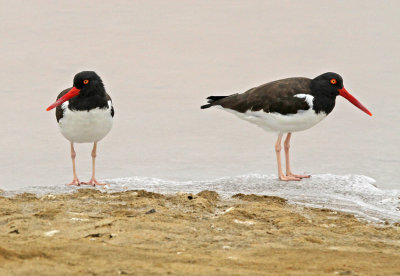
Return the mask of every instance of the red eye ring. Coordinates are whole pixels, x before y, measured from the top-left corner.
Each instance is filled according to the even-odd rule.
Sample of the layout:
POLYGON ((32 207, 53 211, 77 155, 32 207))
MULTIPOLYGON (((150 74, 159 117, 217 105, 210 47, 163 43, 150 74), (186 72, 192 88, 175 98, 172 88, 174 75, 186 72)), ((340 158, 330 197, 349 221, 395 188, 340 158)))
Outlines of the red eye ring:
POLYGON ((331 79, 330 82, 332 84, 336 84, 337 82, 337 80, 335 79, 331 79))
POLYGON ((89 83, 89 80, 84 80, 83 82, 85 85, 89 83))

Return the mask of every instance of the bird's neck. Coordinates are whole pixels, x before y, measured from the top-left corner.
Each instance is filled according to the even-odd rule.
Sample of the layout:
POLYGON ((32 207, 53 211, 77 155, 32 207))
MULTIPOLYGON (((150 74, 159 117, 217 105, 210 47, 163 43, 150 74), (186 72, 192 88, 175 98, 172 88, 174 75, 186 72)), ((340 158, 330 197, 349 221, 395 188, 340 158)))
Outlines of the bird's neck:
POLYGON ((105 88, 94 91, 89 91, 84 95, 79 95, 71 99, 68 106, 70 110, 82 110, 80 111, 86 110, 88 111, 95 108, 104 108, 108 107, 108 104, 105 90, 103 90, 105 88))
POLYGON ((313 105, 313 110, 317 113, 323 112, 327 114, 328 114, 332 111, 335 106, 335 102, 336 96, 335 98, 329 97, 325 95, 318 94, 316 95, 312 95, 314 96, 313 105))

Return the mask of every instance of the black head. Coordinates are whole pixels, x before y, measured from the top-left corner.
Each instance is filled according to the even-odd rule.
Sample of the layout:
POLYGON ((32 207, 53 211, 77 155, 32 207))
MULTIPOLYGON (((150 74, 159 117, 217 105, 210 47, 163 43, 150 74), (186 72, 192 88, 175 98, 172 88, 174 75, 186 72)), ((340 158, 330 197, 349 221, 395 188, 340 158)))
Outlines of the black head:
POLYGON ((342 77, 338 74, 331 72, 327 72, 317 77, 312 80, 311 88, 313 94, 318 94, 326 96, 330 98, 334 98, 339 95, 339 89, 343 89, 343 81, 342 77))
POLYGON ((372 116, 371 112, 366 108, 354 97, 345 89, 343 85, 343 81, 342 77, 338 74, 331 72, 327 72, 313 79, 311 83, 311 93, 314 97, 314 104, 313 108, 317 113, 323 111, 327 114, 331 112, 335 105, 335 98, 339 95, 345 98, 349 101, 354 105, 369 115, 372 116))
POLYGON ((73 87, 67 92, 57 99, 57 101, 55 102, 46 109, 48 111, 60 105, 66 101, 70 101, 69 107, 74 108, 80 110, 88 109, 99 107, 107 106, 107 102, 105 89, 102 81, 100 77, 93 71, 84 71, 75 75, 73 82, 73 87))
POLYGON ((104 92, 104 86, 102 81, 100 77, 93 71, 83 71, 75 75, 73 82, 73 86, 81 91, 80 92, 79 94, 81 97, 90 96, 101 93, 102 95, 104 92))

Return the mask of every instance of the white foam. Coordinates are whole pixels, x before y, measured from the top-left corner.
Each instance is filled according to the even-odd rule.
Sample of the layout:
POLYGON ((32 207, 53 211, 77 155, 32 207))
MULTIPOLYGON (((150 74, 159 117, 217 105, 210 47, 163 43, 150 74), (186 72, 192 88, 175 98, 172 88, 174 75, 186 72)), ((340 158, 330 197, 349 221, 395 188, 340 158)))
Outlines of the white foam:
MULTIPOLYGON (((226 197, 239 193, 281 196, 290 202, 312 207, 327 208, 352 213, 358 217, 377 222, 387 221, 392 222, 400 222, 400 190, 383 190, 376 187, 374 179, 361 175, 334 175, 330 174, 314 175, 309 179, 304 179, 299 182, 286 182, 278 181, 276 175, 268 175, 250 174, 234 177, 226 177, 214 180, 194 181, 176 181, 147 177, 131 177, 101 180, 108 183, 110 187, 106 190, 99 188, 105 192, 121 191, 143 189, 149 191, 166 194, 179 192, 196 193, 206 189, 215 191, 226 197)), ((75 191, 76 187, 61 185, 52 187, 33 186, 18 190, 4 192, 9 196, 17 193, 30 192, 38 195, 66 193, 75 191)))

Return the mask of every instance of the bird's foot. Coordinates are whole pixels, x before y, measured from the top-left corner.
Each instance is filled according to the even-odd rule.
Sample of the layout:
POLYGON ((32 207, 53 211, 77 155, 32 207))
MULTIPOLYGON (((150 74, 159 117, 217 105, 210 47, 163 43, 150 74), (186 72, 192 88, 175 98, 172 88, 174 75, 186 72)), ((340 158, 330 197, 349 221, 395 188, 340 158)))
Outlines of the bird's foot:
POLYGON ((279 180, 284 181, 299 181, 302 179, 294 176, 286 176, 282 174, 283 175, 279 175, 279 180))
POLYGON ((72 186, 80 186, 81 183, 78 178, 74 178, 72 182, 68 184, 65 185, 72 186))
POLYGON ((81 185, 85 185, 98 186, 103 186, 107 184, 103 183, 100 183, 94 178, 93 177, 90 181, 86 182, 80 182, 81 185))
POLYGON ((294 174, 290 172, 289 172, 285 175, 288 176, 302 179, 305 178, 309 178, 312 176, 310 175, 304 175, 294 174))

